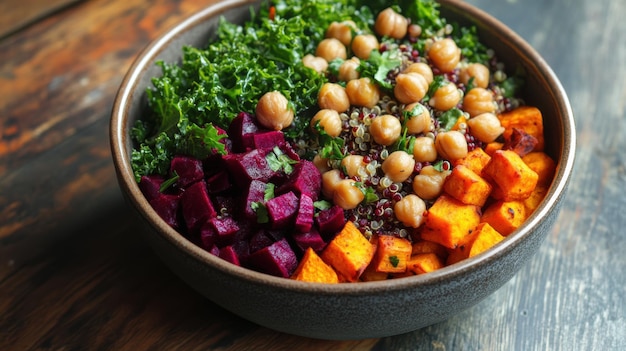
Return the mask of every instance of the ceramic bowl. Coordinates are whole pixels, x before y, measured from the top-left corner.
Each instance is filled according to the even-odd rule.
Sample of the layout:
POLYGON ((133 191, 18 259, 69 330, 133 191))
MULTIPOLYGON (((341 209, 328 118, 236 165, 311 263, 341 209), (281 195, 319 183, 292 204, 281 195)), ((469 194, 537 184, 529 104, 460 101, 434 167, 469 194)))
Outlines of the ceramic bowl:
POLYGON ((313 284, 271 276, 236 266, 210 254, 187 240, 164 222, 153 210, 140 191, 133 177, 130 161, 132 147, 129 131, 134 121, 141 117, 147 108, 145 92, 153 76, 160 75, 160 69, 154 65, 157 60, 175 62, 180 59, 182 45, 204 46, 214 34, 220 15, 232 21, 242 21, 248 18, 253 1, 226 0, 196 13, 156 39, 140 54, 123 80, 114 105, 110 127, 110 137, 113 159, 122 192, 144 225, 143 238, 180 278, 210 300, 235 314, 260 325, 291 334, 324 339, 354 339, 389 336, 412 331, 444 320, 476 304, 501 287, 535 254, 557 218, 573 167, 575 150, 575 133, 572 112, 565 92, 552 70, 534 49, 510 29, 486 13, 466 3, 458 1, 441 1, 441 12, 449 21, 476 25, 482 41, 494 49, 498 56, 509 66, 521 65, 529 74, 524 93, 526 102, 542 110, 545 120, 546 150, 558 163, 556 176, 543 202, 523 226, 487 252, 428 274, 393 280, 347 284, 313 284))

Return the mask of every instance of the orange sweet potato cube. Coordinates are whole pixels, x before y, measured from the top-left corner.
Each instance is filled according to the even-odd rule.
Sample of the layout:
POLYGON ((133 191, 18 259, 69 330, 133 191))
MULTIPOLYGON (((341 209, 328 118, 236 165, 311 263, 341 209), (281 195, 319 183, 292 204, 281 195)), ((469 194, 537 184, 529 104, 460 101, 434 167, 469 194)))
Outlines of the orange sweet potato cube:
POLYGON ((406 271, 407 262, 412 252, 412 247, 411 242, 407 239, 389 235, 379 235, 377 238, 377 246, 376 253, 372 261, 372 264, 377 272, 397 273, 406 271))
POLYGON ((543 152, 532 152, 522 157, 522 160, 534 171, 538 174, 538 184, 543 185, 549 185, 552 181, 554 177, 556 170, 556 163, 550 156, 543 152))
POLYGON ((538 185, 533 192, 527 199, 523 200, 524 205, 527 218, 539 207, 539 205, 544 198, 548 191, 549 187, 545 185, 538 185))
POLYGON ((421 254, 412 255, 409 260, 407 267, 408 272, 415 274, 422 274, 434 271, 443 267, 444 263, 440 257, 433 253, 425 253, 421 254))
POLYGON ((485 251, 505 238, 488 223, 482 222, 476 228, 473 233, 464 238, 462 242, 448 257, 446 264, 452 264, 464 259, 477 255, 485 251))
POLYGON ((495 142, 491 142, 486 145, 485 146, 484 150, 487 155, 492 156, 495 151, 503 149, 504 145, 504 143, 502 143, 494 141, 495 142))
POLYGON ((292 276, 292 279, 309 282, 328 283, 339 283, 339 279, 334 269, 324 262, 312 248, 308 248, 305 252, 298 266, 292 276))
POLYGON ((446 178, 443 185, 443 189, 446 193, 465 204, 474 205, 481 207, 484 205, 490 194, 492 187, 488 182, 469 168, 463 165, 459 165, 454 167, 450 174, 446 178))
POLYGON ((480 176, 484 167, 489 161, 491 157, 481 148, 476 148, 470 151, 469 151, 465 158, 458 159, 453 161, 453 166, 463 165, 467 167, 472 170, 472 171, 480 176))
POLYGON ((468 205, 461 202, 446 194, 442 194, 437 199, 432 206, 427 212, 425 223, 420 234, 422 239, 438 243, 448 248, 455 248, 463 237, 471 233, 479 222, 481 213, 480 207, 473 205, 468 205))
POLYGON ((412 246, 412 250, 411 255, 421 254, 426 253, 433 253, 443 259, 447 258, 448 252, 447 248, 440 244, 431 241, 421 240, 413 243, 412 246))
POLYGON ((527 217, 525 207, 523 201, 504 201, 500 200, 489 205, 485 210, 482 216, 481 221, 489 224, 503 236, 507 236, 519 227, 524 222, 527 217))
POLYGON ((537 139, 537 143, 534 148, 534 151, 543 151, 545 146, 543 126, 543 120, 541 112, 538 108, 530 106, 522 106, 510 111, 498 115, 501 124, 505 129, 503 136, 507 141, 510 137, 514 128, 520 129, 531 135, 537 139))
POLYGON ((374 256, 376 249, 375 245, 371 244, 354 224, 353 222, 348 221, 343 228, 328 244, 321 254, 321 258, 343 277, 346 281, 353 282, 357 281, 374 256))
POLYGON ((538 174, 527 165, 518 154, 510 150, 497 150, 492 156, 489 162, 483 170, 484 176, 494 182, 499 191, 492 191, 492 197, 507 201, 522 200, 530 196, 536 185, 538 180, 538 174))

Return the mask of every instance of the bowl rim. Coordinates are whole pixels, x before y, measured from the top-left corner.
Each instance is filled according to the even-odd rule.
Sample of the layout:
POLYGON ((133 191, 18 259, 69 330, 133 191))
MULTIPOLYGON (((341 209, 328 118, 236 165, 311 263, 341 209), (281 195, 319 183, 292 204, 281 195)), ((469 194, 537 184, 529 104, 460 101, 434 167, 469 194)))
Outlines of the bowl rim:
POLYGON ((494 28, 496 35, 511 43, 512 47, 526 55, 528 63, 553 89, 554 98, 558 103, 557 110, 562 112, 561 121, 563 130, 561 150, 561 156, 557 161, 557 170, 549 190, 541 204, 520 228, 487 251, 475 256, 426 274, 380 281, 362 282, 355 284, 324 284, 304 282, 270 275, 234 265, 206 251, 188 240, 164 222, 152 208, 141 192, 135 180, 126 147, 129 143, 127 119, 129 114, 129 107, 144 71, 154 63, 156 58, 171 41, 215 15, 240 6, 251 6, 259 2, 252 0, 226 0, 210 5, 187 17, 152 40, 136 57, 123 79, 114 101, 109 129, 112 157, 120 186, 126 194, 127 199, 139 213, 154 229, 155 234, 166 240, 178 250, 186 252, 195 260, 204 265, 211 266, 224 274, 257 284, 269 284, 277 288, 310 293, 336 295, 360 295, 364 293, 380 293, 391 290, 426 288, 447 281, 457 279, 480 266, 485 265, 510 251, 525 239, 553 209, 554 205, 560 201, 568 184, 574 166, 576 138, 573 114, 567 95, 555 73, 539 54, 520 36, 501 22, 484 11, 474 6, 459 0, 438 0, 440 4, 469 14, 472 19, 494 28))

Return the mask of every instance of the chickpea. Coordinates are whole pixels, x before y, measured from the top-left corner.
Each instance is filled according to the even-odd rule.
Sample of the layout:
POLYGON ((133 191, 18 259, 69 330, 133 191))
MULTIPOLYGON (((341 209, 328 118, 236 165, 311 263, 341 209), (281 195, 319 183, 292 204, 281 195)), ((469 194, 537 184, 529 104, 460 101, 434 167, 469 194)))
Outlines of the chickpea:
POLYGON ((438 110, 442 111, 446 111, 457 106, 457 104, 461 101, 462 97, 462 93, 457 87, 454 83, 448 82, 436 89, 433 95, 429 101, 430 106, 438 110))
POLYGON ((350 102, 347 94, 344 87, 338 84, 334 83, 325 83, 320 89, 318 96, 318 104, 320 108, 325 109, 332 109, 340 113, 347 111, 350 107, 350 102))
POLYGON ((385 36, 390 37, 396 39, 401 39, 405 37, 407 33, 408 23, 407 18, 398 13, 391 8, 388 8, 379 13, 376 19, 374 28, 377 34, 381 36, 385 36))
POLYGON ((435 145, 438 155, 445 159, 450 160, 456 160, 462 158, 466 156, 468 152, 468 147, 466 139, 464 134, 458 131, 451 131, 438 133, 435 139, 435 145))
POLYGON ((493 95, 489 90, 482 88, 473 88, 466 94, 463 100, 463 110, 469 113, 470 117, 473 117, 483 113, 494 112, 497 107, 493 95))
POLYGON ((423 132, 429 130, 430 126, 432 122, 430 113, 428 109, 418 102, 417 102, 404 106, 404 113, 403 115, 406 120, 406 124, 407 132, 411 134, 418 134, 423 132))
POLYGON ((335 190, 333 196, 333 202, 345 210, 355 209, 364 199, 365 195, 355 184, 354 180, 350 179, 343 179, 336 185, 335 190))
POLYGON ((363 161, 363 156, 359 155, 348 155, 342 159, 341 164, 342 168, 343 168, 345 173, 351 178, 359 175, 359 170, 366 166, 363 161))
POLYGON ((394 214, 398 220, 408 227, 417 228, 421 226, 425 221, 426 204, 420 197, 414 194, 409 194, 404 197, 394 205, 394 214))
POLYGON ((423 62, 417 62, 411 64, 404 69, 402 73, 410 73, 412 72, 417 73, 423 76, 430 85, 434 81, 434 76, 431 67, 427 64, 423 62))
POLYGON ((346 85, 346 91, 351 105, 372 108, 377 104, 380 98, 380 92, 378 86, 369 78, 360 78, 349 81, 346 85))
POLYGON ((427 53, 428 57, 432 62, 441 72, 446 73, 451 72, 457 66, 460 61, 461 51, 457 46, 453 39, 449 38, 444 38, 433 43, 427 53))
POLYGON ((312 161, 321 174, 323 174, 331 169, 328 162, 328 159, 322 157, 322 156, 318 154, 316 155, 315 155, 312 161))
POLYGON ((357 79, 361 76, 357 69, 360 65, 360 61, 358 57, 355 56, 345 61, 340 65, 338 73, 338 79, 344 82, 348 82, 354 79, 357 79))
POLYGON ((425 200, 432 200, 439 196, 443 190, 443 184, 448 175, 452 172, 448 171, 439 171, 430 165, 423 168, 418 175, 415 175, 412 186, 416 195, 425 200))
POLYGON ((324 58, 328 63, 337 58, 347 59, 347 51, 345 46, 338 39, 332 38, 326 38, 321 41, 318 45, 316 49, 315 55, 324 58))
POLYGON ((501 125, 500 121, 496 115, 492 113, 483 113, 468 120, 467 123, 470 129, 470 132, 478 139, 483 142, 488 143, 493 141, 497 138, 504 132, 505 128, 501 125))
POLYGON ((386 176, 394 182, 397 183, 401 183, 405 181, 412 175, 415 165, 415 160, 411 155, 404 151, 399 150, 391 153, 383 162, 381 167, 386 176))
POLYGON ((379 45, 378 39, 374 35, 370 34, 359 34, 354 37, 351 45, 352 53, 359 58, 364 60, 368 59, 370 55, 373 50, 378 49, 379 45))
POLYGON ((394 95, 399 102, 406 104, 417 102, 421 100, 425 96, 428 91, 429 85, 426 79, 421 74, 415 73, 399 73, 396 78, 396 84, 394 88, 394 95))
POLYGON ((433 162, 437 159, 438 155, 435 146, 435 142, 433 138, 425 136, 421 136, 416 138, 414 142, 413 151, 413 156, 416 162, 433 162))
POLYGON ((347 21, 337 22, 332 22, 329 26, 326 32, 325 36, 328 38, 334 38, 339 40, 344 46, 349 46, 352 40, 352 33, 357 30, 356 24, 352 21, 348 20, 347 21))
POLYGON ((342 123, 341 118, 338 112, 334 110, 330 109, 322 109, 315 114, 311 120, 310 124, 312 129, 317 132, 317 123, 330 137, 335 137, 339 136, 342 130, 342 123))
POLYGON ((370 134, 373 139, 377 144, 387 146, 392 144, 400 137, 401 133, 401 124, 398 118, 392 115, 384 115, 373 118, 370 127, 370 134))
POLYGON ((314 56, 310 54, 308 54, 303 57, 302 61, 304 65, 305 66, 310 68, 314 70, 319 73, 323 73, 327 70, 328 66, 328 62, 323 58, 314 56))
POLYGON ((322 193, 326 198, 332 199, 334 195, 336 188, 340 181, 344 179, 341 174, 341 172, 337 169, 332 169, 323 173, 322 174, 322 193))
POLYGON ((485 65, 478 63, 473 63, 462 69, 459 75, 460 81, 467 86, 473 77, 472 83, 474 87, 487 88, 489 84, 490 78, 490 73, 489 69, 485 65))
POLYGON ((260 98, 256 106, 256 117, 259 123, 264 127, 273 130, 281 130, 291 125, 294 118, 294 111, 286 97, 281 93, 277 91, 273 91, 265 94, 260 98))

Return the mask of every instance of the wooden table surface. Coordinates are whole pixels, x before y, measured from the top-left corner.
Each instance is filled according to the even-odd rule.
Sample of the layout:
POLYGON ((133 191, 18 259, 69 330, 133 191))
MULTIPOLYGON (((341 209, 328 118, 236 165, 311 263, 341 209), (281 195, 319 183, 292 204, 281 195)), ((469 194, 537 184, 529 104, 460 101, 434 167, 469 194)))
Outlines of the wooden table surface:
POLYGON ((115 93, 132 60, 153 37, 178 21, 214 0, 89 0, 1 0, 0 15, 0 350, 423 350, 626 350, 626 177, 626 1, 592 0, 470 0, 512 27, 544 56, 561 80, 571 100, 577 124, 578 144, 575 171, 560 217, 536 256, 506 285, 478 305, 442 323, 407 334, 385 338, 343 342, 314 340, 283 334, 249 323, 201 297, 172 274, 134 232, 138 229, 117 187, 108 141, 108 124, 115 93))

